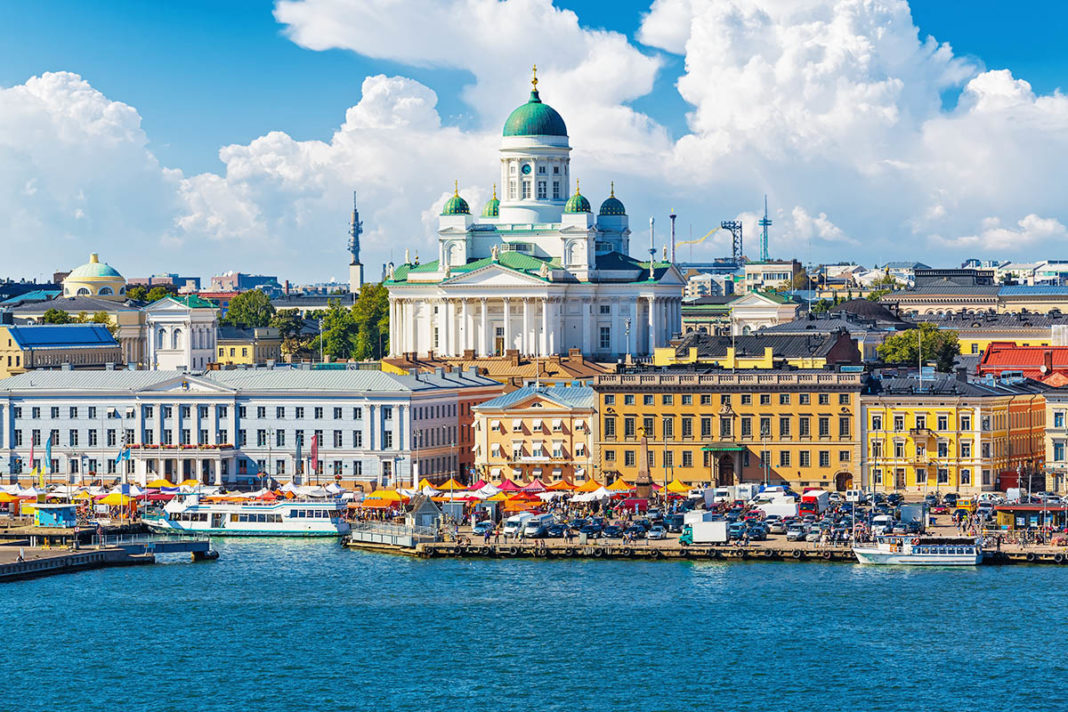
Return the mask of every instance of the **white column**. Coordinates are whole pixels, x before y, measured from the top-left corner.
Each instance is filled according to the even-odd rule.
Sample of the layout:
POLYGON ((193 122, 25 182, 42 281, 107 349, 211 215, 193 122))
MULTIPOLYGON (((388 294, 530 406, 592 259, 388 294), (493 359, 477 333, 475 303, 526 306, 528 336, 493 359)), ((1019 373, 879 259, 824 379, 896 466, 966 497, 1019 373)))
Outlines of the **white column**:
POLYGON ((582 304, 582 348, 584 356, 592 353, 590 340, 591 330, 591 322, 593 318, 593 313, 591 300, 587 299, 583 299, 582 304))
POLYGON ((558 343, 557 332, 560 326, 560 300, 553 299, 549 301, 551 310, 550 319, 550 324, 548 338, 548 348, 546 355, 557 353, 557 345, 558 343))
POLYGON ((461 353, 466 350, 475 347, 471 338, 471 323, 467 298, 461 298, 461 306, 462 314, 461 318, 462 334, 460 340, 459 349, 461 353))
POLYGON ((638 299, 633 300, 628 300, 628 317, 630 320, 630 329, 627 337, 627 353, 633 355, 636 353, 637 336, 639 325, 637 321, 637 309, 638 299))
POLYGON ((523 297, 523 330, 521 340, 521 353, 525 355, 529 354, 533 349, 529 346, 534 342, 530 337, 530 317, 529 310, 530 302, 529 298, 523 297))
POLYGON ((510 309, 510 301, 506 296, 503 300, 504 308, 504 321, 503 325, 504 333, 504 348, 507 350, 513 347, 511 340, 510 309))
POLYGON ((542 297, 541 302, 542 317, 541 324, 541 331, 539 339, 539 354, 545 357, 548 353, 548 300, 542 297))
POLYGON ((440 354, 445 353, 447 341, 446 332, 446 313, 447 305, 445 300, 439 300, 438 307, 438 317, 437 321, 438 335, 438 342, 435 350, 440 354))
POLYGON ((458 329, 456 304, 456 300, 449 298, 447 308, 447 315, 448 323, 447 327, 448 337, 448 356, 456 356, 459 352, 457 347, 458 343, 458 329))
POLYGON ((480 355, 484 357, 489 356, 489 342, 487 313, 488 305, 488 299, 483 297, 480 301, 481 337, 481 351, 480 355))
POLYGON ((648 345, 647 349, 649 357, 653 355, 654 349, 655 337, 657 325, 656 310, 657 305, 654 297, 648 297, 649 307, 648 332, 648 345))
POLYGON ((405 347, 408 351, 417 352, 418 348, 417 313, 418 306, 415 300, 409 298, 405 303, 405 317, 409 330, 409 338, 406 340, 405 347))
MULTIPOLYGON (((214 484, 220 487, 223 483, 221 469, 221 458, 217 458, 213 460, 214 468, 214 484)), ((200 463, 201 462, 197 461, 198 470, 196 479, 200 479, 201 475, 199 471, 200 463)))

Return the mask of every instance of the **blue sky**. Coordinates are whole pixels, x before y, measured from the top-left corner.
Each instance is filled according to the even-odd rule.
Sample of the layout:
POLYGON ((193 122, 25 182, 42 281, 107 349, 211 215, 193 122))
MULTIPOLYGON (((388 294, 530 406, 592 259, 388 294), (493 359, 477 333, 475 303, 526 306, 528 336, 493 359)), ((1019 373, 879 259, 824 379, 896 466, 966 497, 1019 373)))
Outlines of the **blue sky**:
MULTIPOLYGON (((92 0, 42 0, 0 4, 0 86, 12 86, 44 71, 63 70, 77 72, 108 97, 137 107, 154 151, 165 164, 194 172, 219 170, 218 147, 232 143, 244 143, 271 130, 283 130, 297 139, 327 138, 338 125, 346 109, 357 101, 363 76, 376 73, 402 73, 434 88, 444 121, 467 128, 475 119, 458 92, 472 77, 464 71, 423 68, 364 57, 347 50, 310 51, 290 42, 273 16, 273 2, 254 0, 187 0, 175 3, 92 0)), ((921 31, 951 44, 957 53, 977 57, 989 68, 1010 67, 1042 94, 1063 86, 1068 66, 1063 34, 1068 5, 1050 1, 1027 2, 912 0, 912 14, 921 31)), ((633 38, 650 2, 637 0, 570 0, 554 4, 577 12, 583 25, 622 32, 633 38)), ((676 134, 684 131, 687 106, 672 86, 684 67, 682 57, 666 56, 666 64, 653 92, 633 103, 635 107, 657 119, 676 134)))
MULTIPOLYGON (((432 245, 431 206, 456 176, 469 186, 471 199, 484 200, 492 177, 493 155, 484 155, 479 166, 443 167, 421 185, 403 170, 363 169, 364 153, 328 158, 335 180, 310 199, 304 190, 279 187, 288 173, 314 176, 313 166, 291 158, 298 151, 316 152, 340 128, 368 76, 402 77, 404 85, 381 89, 384 100, 433 89, 442 126, 458 128, 466 148, 435 145, 425 153, 446 162, 467 154, 497 130, 499 112, 476 100, 481 84, 501 86, 488 67, 515 59, 507 52, 447 68, 433 58, 370 58, 358 50, 367 37, 324 41, 326 49, 310 49, 288 36, 270 1, 189 0, 179 3, 87 0, 0 3, 0 91, 51 71, 79 74, 102 101, 121 102, 137 111, 149 162, 158 162, 162 175, 121 176, 98 195, 83 183, 97 181, 101 165, 127 166, 132 154, 97 153, 75 177, 50 175, 32 153, 0 180, 10 194, 36 196, 14 205, 23 212, 0 227, 48 249, 22 256, 13 269, 39 274, 77 262, 75 255, 120 239, 148 240, 127 269, 137 273, 177 268, 202 274, 227 268, 281 272, 284 263, 298 280, 340 277, 340 239, 317 241, 345 217, 345 193, 354 186, 375 196, 381 212, 364 215, 380 232, 368 237, 369 264, 387 259, 401 244, 432 245), (284 144, 267 151, 255 139, 279 131, 284 144), (274 241, 250 252, 257 229, 274 241), (214 262, 189 253, 217 249, 214 262), (238 153, 220 159, 219 149, 232 144, 238 153), (145 196, 130 187, 150 183, 145 196), (53 221, 45 212, 71 213, 53 221), (281 246, 311 240, 298 250, 281 246)), ((854 256, 864 263, 908 257, 950 263, 972 254, 1024 259, 1063 243, 1067 219, 1051 186, 1060 179, 1062 137, 1068 133, 1059 107, 1041 101, 1065 85, 1068 56, 1063 50, 1064 3, 912 0, 909 7, 921 41, 929 35, 952 46, 954 58, 895 64, 910 97, 883 99, 879 70, 864 78, 843 73, 860 88, 846 99, 876 95, 875 123, 894 111, 912 119, 889 129, 860 122, 837 131, 843 116, 821 116, 831 96, 807 100, 836 84, 831 76, 802 91, 788 84, 769 92, 774 119, 766 145, 731 104, 752 79, 729 58, 692 55, 642 43, 640 34, 651 0, 557 0, 556 7, 575 11, 588 45, 614 62, 645 55, 661 63, 650 92, 621 100, 622 89, 597 98, 600 110, 630 109, 653 122, 648 127, 616 116, 621 158, 585 157, 591 184, 616 179, 635 215, 661 214, 676 206, 688 225, 737 216, 750 221, 764 191, 771 193, 780 253, 814 259, 854 256), (960 189, 958 171, 970 167, 1008 182, 960 189), (629 44, 621 53, 586 30, 622 32, 629 44), (942 95, 942 113, 921 107, 932 86, 942 95), (988 139, 1004 148, 1000 161, 975 150, 988 139), (693 63, 688 102, 675 85, 693 63), (984 81, 960 109, 958 100, 976 75, 984 81), (951 145, 961 143, 921 168, 931 148, 951 145), (701 95, 700 82, 727 88, 722 96, 701 95), (687 120, 700 103, 704 124, 695 130, 687 120), (650 162, 667 167, 660 179, 648 176, 650 162), (883 174, 887 165, 905 168, 892 179, 883 174), (1029 81, 1032 97, 1012 81, 1029 81), (1005 110, 1000 98, 1019 93, 1005 110)), ((570 126, 590 145, 590 132, 572 97, 558 94, 570 126)), ((756 54, 771 35, 745 37, 756 54)), ((875 43, 879 30, 860 25, 855 32, 875 43)), ((18 153, 23 138, 10 132, 6 150, 18 153)), ((896 19, 894 30, 905 42, 911 30, 896 19)), ((546 53, 564 50, 548 37, 546 53)), ((795 18, 774 18, 787 31, 795 18)), ((0 96, 0 128, 6 109, 0 96)))

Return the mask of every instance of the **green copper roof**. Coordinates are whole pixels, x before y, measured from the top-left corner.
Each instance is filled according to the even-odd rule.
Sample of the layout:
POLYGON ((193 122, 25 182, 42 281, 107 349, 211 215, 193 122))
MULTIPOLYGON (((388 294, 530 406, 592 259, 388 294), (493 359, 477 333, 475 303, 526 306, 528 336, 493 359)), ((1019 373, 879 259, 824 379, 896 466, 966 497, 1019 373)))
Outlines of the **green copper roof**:
POLYGON ((450 197, 448 201, 444 204, 441 215, 445 216, 452 215, 470 215, 470 210, 467 202, 457 193, 450 197))
POLYGON ((499 208, 500 202, 496 197, 492 197, 485 205, 481 214, 482 217, 491 218, 499 217, 499 208))
POLYGON ((184 305, 190 308, 217 308, 217 304, 210 300, 205 299, 197 295, 176 296, 170 295, 159 300, 169 299, 173 301, 184 305))
POLYGON ((592 213, 591 206, 587 198, 577 191, 568 199, 565 205, 564 213, 592 213))
POLYGON ((604 216, 621 216, 626 215, 625 208, 622 202, 613 195, 606 199, 600 206, 599 215, 604 216))
POLYGON ((542 103, 536 89, 531 92, 528 102, 515 109, 506 120, 503 131, 503 136, 536 136, 540 135, 557 136, 567 136, 567 130, 564 121, 558 112, 546 104, 542 103))
POLYGON ((71 271, 68 278, 75 280, 89 278, 121 278, 120 273, 109 265, 98 261, 97 253, 93 253, 90 258, 90 262, 82 265, 71 271))

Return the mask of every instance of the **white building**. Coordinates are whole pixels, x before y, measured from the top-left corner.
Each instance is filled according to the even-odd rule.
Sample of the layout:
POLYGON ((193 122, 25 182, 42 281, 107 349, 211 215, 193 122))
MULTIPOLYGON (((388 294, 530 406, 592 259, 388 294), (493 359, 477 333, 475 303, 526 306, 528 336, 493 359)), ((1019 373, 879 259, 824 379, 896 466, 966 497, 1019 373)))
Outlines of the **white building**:
POLYGON ((305 482, 313 478, 310 462, 312 437, 318 436, 319 481, 374 482, 378 484, 410 484, 415 474, 441 480, 457 475, 462 456, 457 445, 460 428, 473 422, 469 404, 492 399, 504 390, 501 383, 469 371, 401 376, 365 370, 275 368, 225 370, 194 374, 177 371, 35 371, 0 380, 0 474, 24 476, 35 466, 49 471, 49 479, 70 481, 117 480, 124 474, 128 482, 144 483, 162 477, 174 482, 192 478, 207 484, 254 486, 266 475, 279 482, 295 479, 302 464, 305 482), (131 446, 131 460, 115 465, 123 442, 131 446), (51 462, 46 462, 46 444, 51 437, 51 462))
POLYGON ((499 182, 504 196, 490 199, 477 219, 457 189, 446 203, 439 219, 437 259, 425 264, 413 263, 406 254, 404 265, 388 267, 386 283, 390 293, 390 353, 395 357, 410 353, 457 357, 470 349, 480 356, 495 355, 513 349, 529 356, 567 353, 573 347, 599 359, 614 359, 627 355, 650 355, 681 329, 681 303, 684 280, 676 267, 666 261, 643 262, 630 257, 630 232, 625 208, 612 189, 594 216, 589 200, 578 191, 571 195, 570 148, 563 117, 539 99, 536 77, 529 101, 512 112, 505 124, 499 155, 499 182))
POLYGON ((151 304, 144 308, 146 322, 147 354, 147 367, 156 370, 201 370, 216 360, 215 355, 217 335, 217 310, 214 304, 195 295, 181 297, 167 297, 151 304))

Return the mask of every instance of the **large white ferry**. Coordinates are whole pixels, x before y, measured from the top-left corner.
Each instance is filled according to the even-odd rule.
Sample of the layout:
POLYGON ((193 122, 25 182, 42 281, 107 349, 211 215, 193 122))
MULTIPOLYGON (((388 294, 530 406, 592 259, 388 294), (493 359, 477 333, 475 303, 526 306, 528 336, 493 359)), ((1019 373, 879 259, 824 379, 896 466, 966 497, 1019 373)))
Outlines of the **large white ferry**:
POLYGON ((300 500, 273 502, 202 502, 197 495, 176 498, 167 504, 160 515, 146 515, 144 523, 155 532, 173 534, 205 534, 223 536, 276 536, 299 537, 340 536, 349 533, 349 524, 343 517, 345 503, 338 501, 304 501, 300 500))
POLYGON ((883 536, 879 535, 873 542, 858 543, 852 549, 860 564, 907 565, 948 566, 973 566, 981 563, 983 556, 981 539, 892 536, 883 536))

